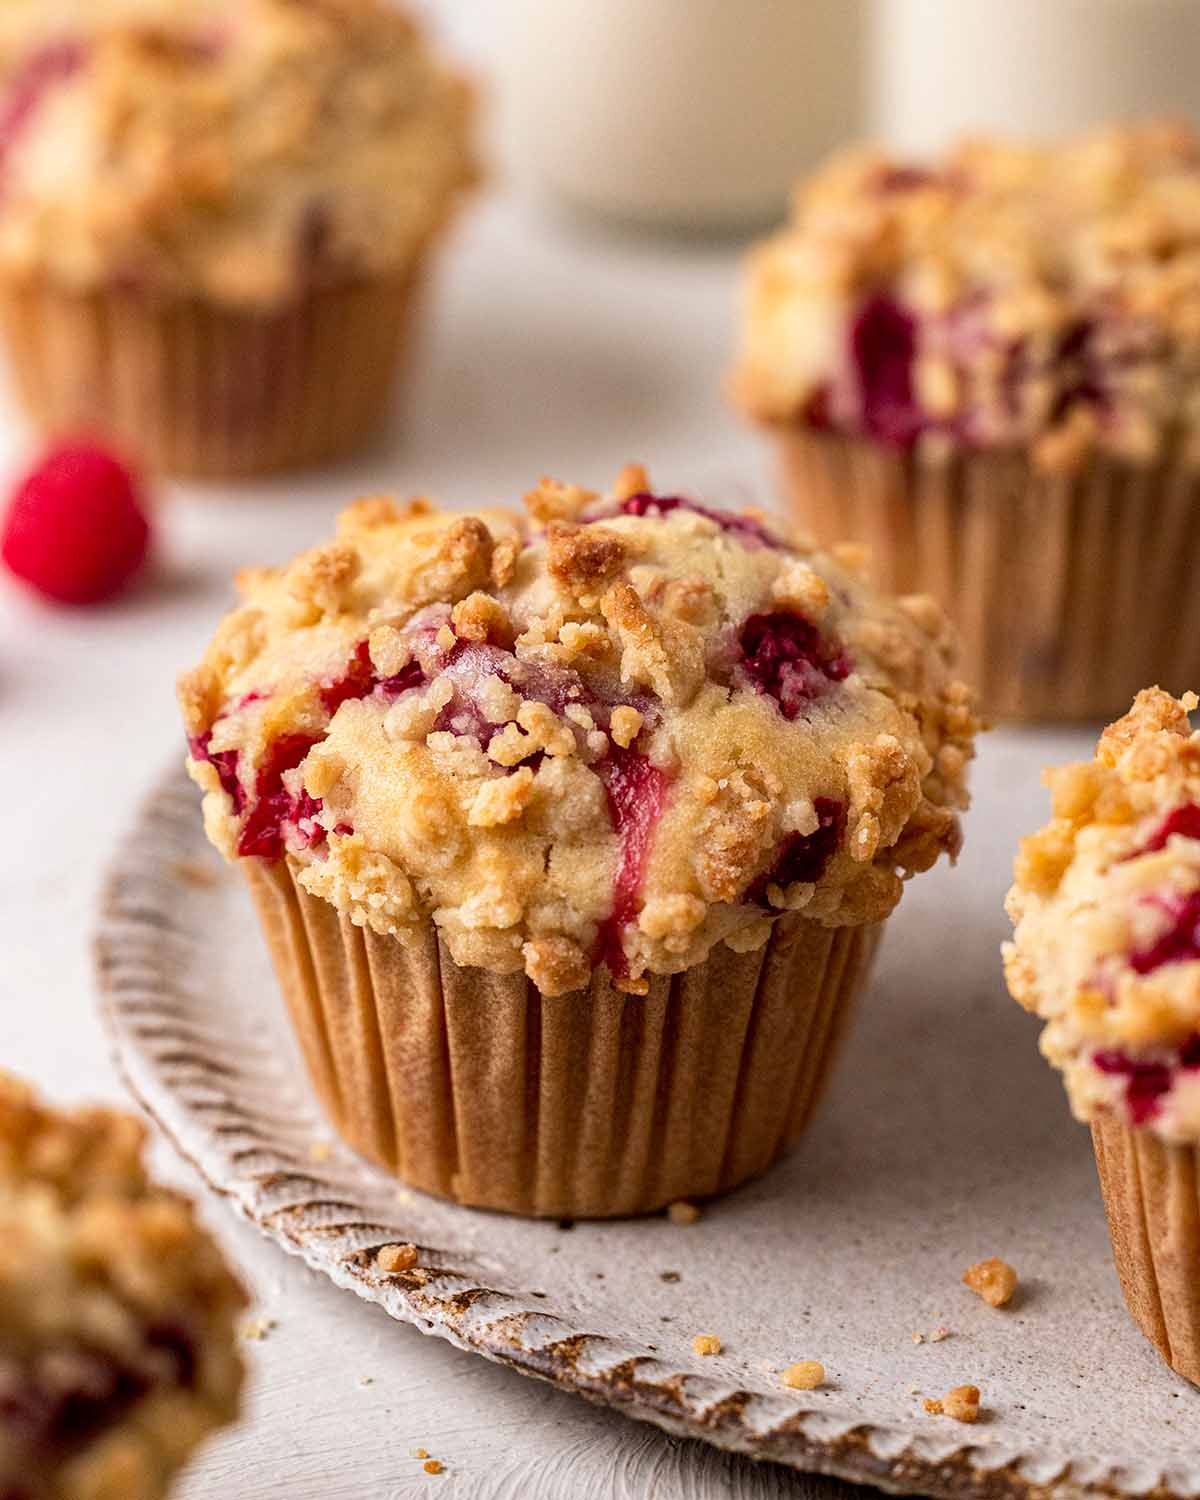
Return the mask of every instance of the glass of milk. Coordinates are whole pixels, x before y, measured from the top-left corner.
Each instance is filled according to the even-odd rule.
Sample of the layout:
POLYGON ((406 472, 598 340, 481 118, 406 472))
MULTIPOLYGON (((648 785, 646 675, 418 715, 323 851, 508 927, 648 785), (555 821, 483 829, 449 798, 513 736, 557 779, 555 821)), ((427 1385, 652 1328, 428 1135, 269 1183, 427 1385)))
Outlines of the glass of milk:
POLYGON ((789 187, 831 148, 862 129, 863 0, 501 0, 496 37, 502 148, 514 176, 571 206, 627 222, 670 229, 730 231, 759 225, 783 214, 789 187))
POLYGON ((1009 133, 1030 137, 1051 137, 1113 120, 1168 113, 1196 118, 1200 111, 1200 3, 1196 0, 874 0, 868 49, 870 78, 868 122, 871 133, 897 148, 923 154, 935 152, 961 133, 1009 133))

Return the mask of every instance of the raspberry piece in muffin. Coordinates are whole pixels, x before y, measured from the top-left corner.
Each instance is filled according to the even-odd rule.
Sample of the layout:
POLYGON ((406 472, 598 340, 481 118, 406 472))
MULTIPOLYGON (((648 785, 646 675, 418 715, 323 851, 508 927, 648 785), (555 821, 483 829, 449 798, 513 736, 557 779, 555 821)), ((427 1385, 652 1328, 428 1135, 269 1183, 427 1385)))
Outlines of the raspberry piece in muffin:
POLYGON ((897 901, 903 877, 958 845, 964 774, 976 725, 969 693, 954 679, 944 620, 928 601, 886 601, 844 567, 764 515, 726 513, 677 496, 656 496, 636 469, 613 498, 547 480, 527 498, 532 521, 501 511, 460 517, 372 499, 343 515, 336 540, 281 569, 244 575, 245 604, 225 621, 203 663, 180 682, 194 777, 204 790, 208 832, 226 855, 289 861, 301 885, 372 931, 413 943, 430 921, 458 964, 526 974, 548 995, 582 987, 597 965, 638 994, 651 974, 676 973, 702 961, 715 944, 761 945, 780 914, 801 909, 828 928, 882 919, 897 901))
POLYGON ((0 1072, 0 1494, 7 1500, 80 1500, 119 1495, 124 1500, 158 1500, 204 1436, 235 1417, 243 1370, 235 1346, 235 1321, 245 1297, 184 1199, 149 1182, 142 1163, 143 1130, 134 1118, 95 1108, 60 1115, 47 1109, 17 1080, 0 1072))

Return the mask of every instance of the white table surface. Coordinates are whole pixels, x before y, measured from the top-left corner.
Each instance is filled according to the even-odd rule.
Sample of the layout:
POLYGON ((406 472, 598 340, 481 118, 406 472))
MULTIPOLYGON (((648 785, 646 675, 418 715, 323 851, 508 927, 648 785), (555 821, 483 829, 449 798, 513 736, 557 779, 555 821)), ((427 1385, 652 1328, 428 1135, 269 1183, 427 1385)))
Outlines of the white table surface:
MULTIPOLYGON (((278 561, 325 535, 336 509, 361 491, 428 492, 451 504, 512 502, 543 472, 602 487, 628 458, 647 462, 659 488, 716 487, 731 501, 769 496, 769 467, 760 442, 732 418, 719 393, 733 338, 736 249, 640 241, 554 220, 496 191, 465 220, 437 284, 428 335, 403 418, 374 450, 349 466, 251 488, 157 485, 159 547, 151 576, 121 603, 95 611, 54 611, 0 579, 0 748, 8 856, 0 865, 0 1060, 61 1100, 123 1098, 96 1014, 89 948, 95 896, 108 854, 146 789, 170 756, 183 754, 172 687, 176 671, 194 661, 230 595, 228 576, 242 563, 278 561)), ((275 1251, 217 1202, 204 1213, 255 1291, 260 1313, 276 1325, 247 1350, 252 1369, 245 1421, 207 1449, 181 1489, 188 1500, 286 1496, 294 1500, 384 1500, 444 1492, 458 1497, 659 1496, 673 1500, 851 1491, 671 1439, 401 1327, 275 1251), (429 1478, 408 1450, 419 1445, 444 1462, 446 1473, 429 1478)), ((13 475, 33 450, 7 404, 0 406, 0 475, 13 475)), ((192 1174, 161 1147, 157 1157, 164 1176, 195 1192, 192 1174)), ((470 31, 472 5, 459 6, 470 31)))

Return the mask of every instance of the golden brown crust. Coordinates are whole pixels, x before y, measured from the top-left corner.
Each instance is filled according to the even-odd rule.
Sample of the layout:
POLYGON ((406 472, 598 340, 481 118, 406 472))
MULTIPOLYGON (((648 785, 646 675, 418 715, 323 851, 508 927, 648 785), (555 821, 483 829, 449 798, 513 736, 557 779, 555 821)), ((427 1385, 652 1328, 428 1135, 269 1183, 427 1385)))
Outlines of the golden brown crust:
POLYGON ((1200 950, 1192 954, 1191 910, 1200 897, 1200 736, 1189 729, 1188 712, 1197 705, 1191 693, 1178 700, 1156 687, 1139 693, 1129 713, 1102 733, 1095 760, 1047 772, 1054 814, 1044 829, 1022 841, 1006 906, 1017 930, 1005 950, 1006 975, 1013 998, 1048 1022, 1040 1044, 1045 1055, 1063 1071, 1073 1110, 1084 1121, 1110 1111, 1171 1141, 1200 1140, 1200 950))
POLYGON ((937 161, 916 164, 871 148, 842 152, 796 192, 790 225, 755 249, 749 265, 741 356, 731 382, 734 400, 757 422, 817 425, 887 443, 914 444, 930 459, 957 448, 1023 447, 1047 471, 1070 470, 1098 450, 1141 465, 1181 436, 1187 456, 1196 456, 1200 351, 1200 141, 1189 128, 1173 121, 1109 127, 1053 146, 966 139, 937 161), (890 348, 879 409, 873 402, 872 341, 890 348))
MULTIPOLYGON (((341 517, 336 543, 256 578, 243 604, 221 626, 202 666, 181 679, 181 700, 211 838, 225 853, 294 860, 301 885, 377 931, 406 941, 432 919, 458 963, 525 972, 546 995, 581 988, 598 962, 636 992, 649 972, 676 972, 701 961, 717 941, 757 946, 781 911, 800 908, 829 926, 879 921, 897 901, 903 878, 957 847, 967 765, 978 725, 970 693, 953 679, 951 641, 935 605, 898 606, 760 515, 729 516, 637 489, 608 497, 546 479, 527 498, 530 522, 500 511, 465 517, 360 504, 341 517)), ((628 471, 620 489, 647 482, 641 470, 628 471)))
POLYGON ((144 1130, 132 1117, 100 1108, 54 1114, 12 1075, 0 1073, 0 1389, 8 1408, 35 1414, 25 1426, 0 1422, 0 1492, 14 1485, 39 1500, 93 1500, 120 1496, 156 1500, 202 1438, 236 1414, 243 1369, 236 1351, 235 1320, 246 1299, 185 1200, 150 1183, 143 1164, 144 1130), (38 1411, 71 1400, 100 1403, 78 1439, 35 1432, 38 1411))
POLYGON ((440 64, 410 16, 385 0, 111 0, 100 6, 89 0, 11 0, 0 19, 0 82, 31 102, 6 145, 4 214, 0 217, 0 274, 90 289, 121 281, 164 296, 192 296, 256 308, 280 306, 319 285, 394 274, 411 266, 446 220, 475 174, 469 142, 473 104, 470 87, 440 64))

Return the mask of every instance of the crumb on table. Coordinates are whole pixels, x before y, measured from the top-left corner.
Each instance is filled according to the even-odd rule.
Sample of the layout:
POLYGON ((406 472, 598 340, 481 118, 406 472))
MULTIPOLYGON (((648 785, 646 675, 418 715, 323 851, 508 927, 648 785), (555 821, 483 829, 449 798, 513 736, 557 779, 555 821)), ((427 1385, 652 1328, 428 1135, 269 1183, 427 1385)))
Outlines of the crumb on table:
POLYGON ((814 1390, 824 1383, 826 1373, 822 1363, 815 1360, 804 1360, 792 1364, 782 1371, 781 1378, 784 1385, 792 1389, 805 1390, 814 1390))
POLYGON ((926 1399, 923 1404, 925 1412, 930 1415, 944 1415, 956 1421, 971 1424, 977 1422, 980 1412, 981 1393, 976 1385, 966 1384, 951 1389, 941 1400, 926 1399))
POLYGON ((722 1348, 721 1341, 716 1335, 708 1334, 697 1334, 693 1339, 693 1349, 696 1354, 702 1356, 711 1356, 719 1354, 722 1348))
POLYGON ((442 1462, 433 1458, 429 1458, 423 1464, 423 1469, 425 1473, 432 1475, 441 1474, 444 1470, 444 1466, 442 1462))
POLYGON ((423 1447, 414 1447, 409 1450, 410 1457, 417 1459, 425 1459, 429 1456, 427 1450, 423 1447))
POLYGON ((1009 1302, 1018 1284, 1018 1276, 1013 1267, 1001 1259, 993 1257, 973 1265, 964 1272, 962 1279, 965 1285, 978 1294, 982 1300, 994 1307, 1001 1307, 1009 1302))
POLYGON ((376 1255, 376 1265, 382 1271, 389 1274, 413 1269, 417 1262, 417 1248, 412 1244, 390 1244, 380 1248, 376 1255))
POLYGON ((669 1204, 668 1215, 671 1223, 678 1225, 690 1225, 695 1223, 701 1218, 701 1210, 695 1205, 682 1199, 669 1204))

